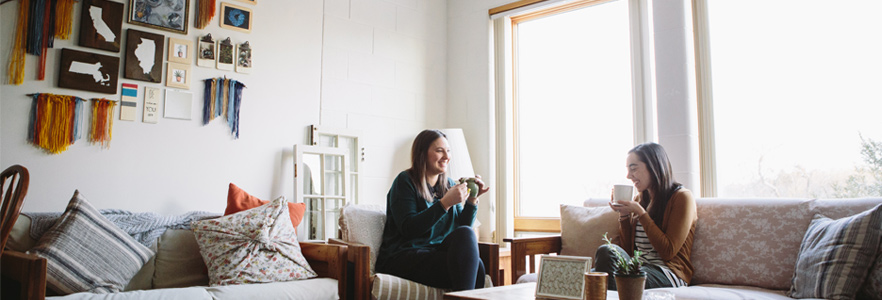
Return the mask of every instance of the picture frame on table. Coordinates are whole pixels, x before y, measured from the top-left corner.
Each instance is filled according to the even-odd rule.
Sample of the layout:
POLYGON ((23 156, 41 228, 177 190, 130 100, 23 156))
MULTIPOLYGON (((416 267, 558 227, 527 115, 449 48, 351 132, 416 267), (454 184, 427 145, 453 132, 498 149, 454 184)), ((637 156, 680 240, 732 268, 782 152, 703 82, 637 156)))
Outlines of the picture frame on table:
POLYGON ((239 31, 249 33, 251 32, 253 18, 251 9, 244 7, 225 3, 221 3, 219 23, 221 28, 239 31))
POLYGON ((81 46, 115 52, 119 52, 121 48, 122 36, 122 21, 124 13, 124 4, 105 0, 84 0, 82 5, 79 36, 79 45, 81 46))
POLYGON ((541 255, 535 298, 553 299, 582 300, 584 295, 584 274, 590 271, 592 257, 567 256, 559 255, 555 256, 547 255, 541 255))
POLYGON ((192 41, 188 40, 173 38, 169 37, 168 42, 168 48, 167 61, 172 62, 186 64, 191 64, 192 58, 193 49, 193 45, 192 41))
POLYGON ((189 23, 190 0, 129 0, 129 8, 128 23, 174 32, 186 35, 188 31, 189 23))
POLYGON ((166 86, 179 88, 184 89, 189 89, 192 75, 191 69, 190 65, 183 64, 177 63, 169 62, 167 68, 167 73, 166 86))

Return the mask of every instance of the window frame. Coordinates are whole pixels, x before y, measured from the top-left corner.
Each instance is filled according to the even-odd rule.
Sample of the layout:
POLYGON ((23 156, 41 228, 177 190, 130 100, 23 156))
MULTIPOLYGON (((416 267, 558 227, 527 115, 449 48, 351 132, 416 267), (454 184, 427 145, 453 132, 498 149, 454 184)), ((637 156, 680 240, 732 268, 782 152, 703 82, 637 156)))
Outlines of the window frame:
MULTIPOLYGON (((518 215, 519 199, 518 181, 517 120, 517 27, 519 23, 564 13, 583 8, 606 3, 616 0, 582 0, 562 4, 558 3, 516 15, 504 17, 494 22, 494 35, 496 62, 497 90, 497 131, 498 142, 505 147, 498 147, 497 156, 501 161, 497 168, 498 174, 514 174, 510 176, 500 177, 499 181, 505 188, 500 195, 501 203, 500 207, 505 215, 496 227, 505 231, 509 236, 515 232, 560 232, 560 218, 540 217, 527 217, 518 215)), ((618 0, 628 1, 631 45, 631 62, 634 132, 634 144, 657 140, 657 132, 655 128, 655 104, 653 94, 652 50, 651 23, 651 3, 646 0, 618 0)), ((498 12, 500 8, 490 10, 491 15, 498 12)), ((524 5, 536 3, 533 1, 524 5)))

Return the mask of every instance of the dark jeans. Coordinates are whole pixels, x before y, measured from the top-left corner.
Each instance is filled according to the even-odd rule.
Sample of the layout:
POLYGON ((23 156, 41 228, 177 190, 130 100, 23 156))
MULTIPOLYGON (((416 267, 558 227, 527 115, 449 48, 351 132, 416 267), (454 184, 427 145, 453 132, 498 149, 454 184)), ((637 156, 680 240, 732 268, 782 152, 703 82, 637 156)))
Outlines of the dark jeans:
POLYGON ((415 250, 403 253, 397 257, 386 262, 382 272, 434 287, 457 290, 468 290, 484 287, 485 275, 484 265, 479 255, 476 237, 473 230, 467 226, 460 226, 448 235, 438 247, 415 250))
MULTIPOLYGON (((607 286, 609 290, 616 290, 616 283, 613 275, 618 269, 613 263, 616 257, 613 250, 626 258, 630 259, 631 256, 626 253, 626 251, 617 245, 610 247, 606 245, 602 245, 597 250, 595 256, 595 266, 594 271, 599 272, 605 272, 609 274, 607 286)), ((654 265, 645 265, 640 269, 646 273, 645 289, 668 287, 673 287, 670 281, 659 267, 654 265)))

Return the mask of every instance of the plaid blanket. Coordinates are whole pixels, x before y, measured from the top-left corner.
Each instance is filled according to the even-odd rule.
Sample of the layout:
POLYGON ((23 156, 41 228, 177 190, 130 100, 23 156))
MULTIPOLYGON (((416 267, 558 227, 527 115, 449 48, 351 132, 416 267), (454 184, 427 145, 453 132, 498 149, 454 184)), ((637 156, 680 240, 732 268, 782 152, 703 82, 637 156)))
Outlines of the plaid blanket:
MULTIPOLYGON (((221 216, 220 214, 202 211, 192 211, 176 216, 170 216, 162 215, 150 212, 136 213, 124 210, 116 209, 102 209, 98 211, 109 220, 142 244, 149 247, 156 241, 158 237, 168 229, 189 229, 191 221, 213 218, 221 216)), ((30 217, 32 221, 30 229, 30 236, 38 241, 42 235, 55 225, 62 213, 58 212, 24 212, 20 214, 30 217)))

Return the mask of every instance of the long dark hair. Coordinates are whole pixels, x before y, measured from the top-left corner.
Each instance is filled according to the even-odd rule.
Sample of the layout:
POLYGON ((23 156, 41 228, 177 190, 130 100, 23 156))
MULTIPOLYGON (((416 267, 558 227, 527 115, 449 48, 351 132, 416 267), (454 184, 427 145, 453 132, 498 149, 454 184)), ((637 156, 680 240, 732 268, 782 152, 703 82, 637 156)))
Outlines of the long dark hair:
MULTIPOLYGON (((427 129, 419 133, 414 140, 411 151, 411 168, 407 170, 412 181, 417 188, 417 192, 427 200, 432 201, 435 199, 429 189, 429 184, 426 180, 426 169, 428 162, 428 151, 434 141, 440 138, 447 138, 445 134, 438 130, 427 129)), ((439 197, 444 195, 449 189, 446 172, 439 175, 438 180, 434 185, 434 190, 439 197)))
POLYGON ((648 142, 636 146, 627 153, 635 153, 639 160, 645 164, 650 174, 651 183, 647 190, 641 192, 641 198, 640 205, 647 210, 649 215, 660 229, 661 228, 664 216, 664 212, 671 197, 683 185, 678 182, 674 181, 672 169, 669 159, 663 147, 656 143, 648 142), (649 191, 654 191, 655 198, 651 198, 649 191), (651 201, 653 203, 652 207, 648 207, 651 201))

